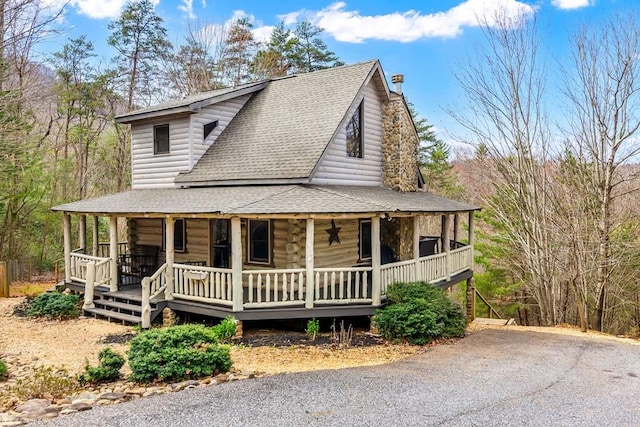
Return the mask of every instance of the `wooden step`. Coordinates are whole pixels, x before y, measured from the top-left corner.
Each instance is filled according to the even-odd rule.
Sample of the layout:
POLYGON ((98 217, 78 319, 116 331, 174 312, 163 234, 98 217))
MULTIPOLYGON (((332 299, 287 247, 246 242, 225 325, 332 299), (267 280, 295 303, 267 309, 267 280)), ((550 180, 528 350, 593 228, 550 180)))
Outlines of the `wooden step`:
MULTIPOLYGON (((111 308, 120 310, 129 311, 133 313, 141 313, 142 309, 141 305, 131 304, 123 302, 104 299, 98 299, 94 300, 94 305, 107 308, 107 309, 111 308)), ((154 308, 152 305, 152 309, 154 308)))
POLYGON ((119 292, 105 292, 101 294, 103 295, 101 296, 109 298, 116 300, 127 301, 135 302, 141 304, 142 300, 142 299, 141 295, 126 294, 119 292))
POLYGON ((109 320, 118 320, 124 322, 135 324, 139 324, 142 320, 140 316, 138 316, 116 312, 111 310, 99 308, 90 308, 84 309, 84 312, 91 314, 96 317, 103 317, 109 320))

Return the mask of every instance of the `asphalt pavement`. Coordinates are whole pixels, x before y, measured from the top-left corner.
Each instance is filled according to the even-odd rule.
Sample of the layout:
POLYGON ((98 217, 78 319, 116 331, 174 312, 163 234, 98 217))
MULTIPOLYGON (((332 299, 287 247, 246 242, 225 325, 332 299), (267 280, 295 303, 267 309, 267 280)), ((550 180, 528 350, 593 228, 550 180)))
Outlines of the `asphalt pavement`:
POLYGON ((439 345, 417 356, 383 366, 279 375, 235 382, 150 397, 112 406, 97 407, 89 411, 57 418, 37 425, 74 427, 83 426, 415 426, 640 426, 640 345, 606 339, 510 330, 488 329, 474 334, 451 345, 439 345))

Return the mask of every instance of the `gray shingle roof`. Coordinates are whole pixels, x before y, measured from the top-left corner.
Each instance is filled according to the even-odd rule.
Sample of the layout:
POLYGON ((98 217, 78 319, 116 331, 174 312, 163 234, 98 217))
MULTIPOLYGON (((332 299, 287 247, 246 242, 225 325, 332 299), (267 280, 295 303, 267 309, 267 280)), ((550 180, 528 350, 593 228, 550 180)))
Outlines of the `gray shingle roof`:
POLYGON ((299 179, 309 177, 355 97, 378 61, 369 61, 361 63, 273 80, 262 90, 254 95, 212 145, 190 172, 179 175, 175 178, 175 183, 213 183, 217 181, 235 181, 262 179, 299 179))
POLYGON ((193 94, 180 99, 175 99, 148 107, 132 111, 115 117, 116 121, 124 123, 128 123, 143 118, 148 118, 152 112, 159 116, 161 113, 168 114, 192 112, 194 105, 199 107, 201 103, 212 104, 225 99, 232 98, 253 90, 259 90, 268 83, 263 81, 261 82, 255 82, 242 85, 193 94))
POLYGON ((148 189, 132 190, 107 196, 79 201, 58 206, 53 210, 91 214, 238 214, 307 214, 397 212, 459 212, 476 210, 480 207, 447 199, 422 192, 402 193, 380 187, 292 185, 212 187, 174 189, 148 189))

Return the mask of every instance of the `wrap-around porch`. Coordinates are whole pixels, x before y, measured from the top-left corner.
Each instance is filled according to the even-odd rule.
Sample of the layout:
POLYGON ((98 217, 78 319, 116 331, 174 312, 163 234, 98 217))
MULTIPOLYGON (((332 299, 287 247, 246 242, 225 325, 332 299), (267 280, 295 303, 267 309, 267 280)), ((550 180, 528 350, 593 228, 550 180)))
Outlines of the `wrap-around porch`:
MULTIPOLYGON (((448 286, 471 277, 473 266, 473 211, 427 215, 432 219, 440 217, 440 236, 421 236, 420 215, 403 216, 401 221, 412 226, 410 233, 410 252, 401 259, 397 256, 389 257, 387 245, 381 245, 381 222, 390 221, 388 215, 378 214, 368 217, 330 216, 308 217, 295 220, 303 224, 304 246, 299 251, 304 257, 297 268, 274 268, 272 259, 269 265, 253 265, 247 261, 252 247, 248 247, 248 217, 235 216, 225 219, 228 223, 228 250, 221 252, 230 258, 220 264, 220 253, 211 254, 208 260, 176 260, 176 254, 185 259, 186 254, 176 251, 176 229, 183 234, 185 225, 175 226, 184 217, 168 215, 162 217, 164 262, 150 269, 151 262, 135 266, 139 282, 131 285, 132 268, 131 261, 148 259, 151 255, 133 255, 129 244, 118 241, 118 216, 109 216, 109 244, 98 244, 98 216, 93 216, 92 248, 87 248, 86 215, 79 215, 78 249, 72 251, 71 214, 64 214, 65 283, 68 287, 84 292, 84 308, 89 311, 94 307, 94 299, 107 292, 112 294, 127 290, 130 295, 139 295, 141 325, 148 328, 159 307, 168 306, 177 310, 221 317, 232 315, 239 319, 368 315, 385 303, 388 286, 395 282, 426 281, 448 286), (370 223, 370 227, 360 228, 370 234, 370 241, 360 236, 358 250, 367 252, 368 258, 348 265, 324 266, 320 258, 318 236, 330 230, 316 230, 316 223, 329 219, 348 224, 349 220, 370 223), (459 220, 464 213, 467 229, 463 240, 459 220), (371 248, 362 249, 363 239, 371 248)), ((213 237, 209 234, 209 246, 215 251, 213 237)))

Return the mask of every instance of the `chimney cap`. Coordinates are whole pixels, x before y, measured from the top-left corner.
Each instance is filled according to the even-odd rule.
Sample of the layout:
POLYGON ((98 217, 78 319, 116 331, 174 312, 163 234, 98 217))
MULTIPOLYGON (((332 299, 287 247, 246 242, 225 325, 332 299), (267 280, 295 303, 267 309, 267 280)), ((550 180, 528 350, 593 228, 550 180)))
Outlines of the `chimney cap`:
POLYGON ((391 79, 392 83, 403 83, 404 81, 404 75, 402 74, 394 74, 396 75, 392 75, 391 79))

